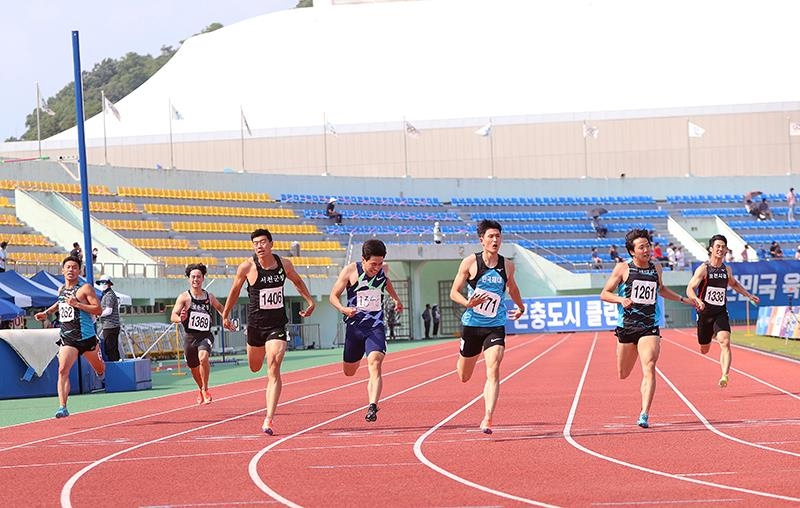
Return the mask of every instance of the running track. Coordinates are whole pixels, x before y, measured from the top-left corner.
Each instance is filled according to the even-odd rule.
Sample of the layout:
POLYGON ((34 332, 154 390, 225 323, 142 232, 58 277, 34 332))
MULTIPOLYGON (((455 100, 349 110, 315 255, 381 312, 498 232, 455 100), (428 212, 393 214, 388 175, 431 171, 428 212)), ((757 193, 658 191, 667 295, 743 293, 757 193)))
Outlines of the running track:
POLYGON ((194 393, 167 396, 50 420, 0 429, 0 478, 4 506, 182 506, 411 506, 415 507, 576 506, 800 506, 800 363, 736 347, 730 386, 724 390, 716 388, 718 347, 713 345, 710 357, 701 356, 690 331, 665 329, 650 430, 635 426, 639 406, 639 369, 625 381, 616 380, 613 336, 609 333, 512 336, 508 339, 494 434, 488 437, 477 430, 482 414, 483 364, 469 383, 460 384, 454 373, 457 341, 389 354, 384 363, 384 391, 377 423, 364 423, 366 367, 353 378, 344 378, 336 364, 284 374, 284 388, 276 420, 277 436, 262 435, 264 372, 250 381, 215 387, 211 406, 194 406, 194 393))

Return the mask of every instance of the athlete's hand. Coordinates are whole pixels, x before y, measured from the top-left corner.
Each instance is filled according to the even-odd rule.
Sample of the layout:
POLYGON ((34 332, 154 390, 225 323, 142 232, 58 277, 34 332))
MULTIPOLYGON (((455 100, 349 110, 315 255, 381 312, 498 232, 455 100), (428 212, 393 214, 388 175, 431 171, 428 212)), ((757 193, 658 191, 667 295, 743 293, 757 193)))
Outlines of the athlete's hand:
POLYGON ((486 301, 489 297, 489 293, 473 293, 467 301, 466 308, 472 308, 477 306, 486 301))
POLYGON ((760 303, 760 297, 756 295, 751 294, 749 298, 750 300, 751 301, 757 305, 760 303))
POLYGON ((35 314, 34 317, 37 321, 42 321, 42 322, 46 320, 47 314, 44 312, 39 312, 35 314))
POLYGON ((71 306, 77 308, 77 305, 81 302, 74 296, 72 296, 68 298, 66 303, 71 306))
POLYGON ((619 303, 626 309, 630 308, 633 304, 633 301, 629 298, 623 298, 622 302, 619 303))
POLYGON ((698 299, 691 299, 691 304, 695 307, 697 311, 703 311, 705 308, 705 304, 702 300, 698 299))
POLYGON ((508 318, 512 320, 518 320, 524 313, 524 306, 523 308, 515 307, 516 308, 508 312, 508 318))
POLYGON ((403 303, 398 300, 396 300, 394 301, 395 305, 395 310, 397 314, 400 314, 404 309, 403 303))
MULTIPOLYGON (((227 330, 232 331, 236 331, 237 327, 233 321, 226 317, 223 321, 223 327, 227 330)), ((181 312, 182 318, 183 321, 183 316, 185 309, 181 312)))
POLYGON ((316 304, 312 303, 304 310, 299 311, 299 315, 304 318, 307 317, 311 316, 311 315, 315 309, 315 305, 316 304))
POLYGON ((355 316, 358 312, 356 308, 354 307, 345 307, 343 311, 343 313, 347 318, 351 318, 355 316))
POLYGON ((180 312, 179 315, 180 318, 182 322, 186 320, 188 316, 188 311, 187 307, 183 307, 180 312))

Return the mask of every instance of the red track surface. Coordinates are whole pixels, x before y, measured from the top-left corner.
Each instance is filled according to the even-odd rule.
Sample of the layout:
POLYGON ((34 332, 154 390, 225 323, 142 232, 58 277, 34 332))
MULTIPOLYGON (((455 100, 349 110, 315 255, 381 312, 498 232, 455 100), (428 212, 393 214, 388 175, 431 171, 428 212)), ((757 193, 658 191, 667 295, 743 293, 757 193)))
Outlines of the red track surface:
POLYGON ((480 363, 471 382, 460 384, 454 374, 457 342, 389 354, 384 364, 384 391, 377 423, 365 423, 366 367, 354 378, 345 378, 336 365, 285 374, 282 401, 276 418, 277 436, 270 437, 260 433, 264 402, 264 373, 251 381, 216 387, 211 406, 193 405, 194 393, 159 398, 46 421, 0 429, 0 482, 5 506, 258 506, 284 504, 299 506, 519 506, 523 505, 618 506, 657 504, 671 506, 795 506, 800 504, 800 428, 797 362, 736 348, 730 385, 724 391, 715 386, 719 374, 717 345, 707 357, 699 355, 693 334, 680 330, 665 330, 650 430, 635 426, 640 400, 638 367, 627 381, 616 380, 615 340, 610 333, 510 337, 503 365, 503 383, 491 437, 479 432, 484 374, 480 363))

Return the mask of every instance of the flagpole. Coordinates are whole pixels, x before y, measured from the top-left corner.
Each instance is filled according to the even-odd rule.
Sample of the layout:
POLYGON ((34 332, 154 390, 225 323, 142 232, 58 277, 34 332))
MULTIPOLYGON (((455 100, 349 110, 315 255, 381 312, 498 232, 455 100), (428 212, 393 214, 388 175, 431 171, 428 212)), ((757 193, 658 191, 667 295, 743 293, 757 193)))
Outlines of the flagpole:
MULTIPOLYGON (((490 178, 494 179, 495 173, 494 162, 493 139, 493 133, 490 129, 489 135, 490 147, 490 178)), ((489 125, 493 127, 492 120, 493 119, 489 118, 489 125)))
POLYGON ((404 177, 408 178, 409 175, 408 170, 408 154, 407 149, 408 127, 404 116, 401 127, 403 134, 403 138, 404 160, 404 177))
POLYGON ((107 148, 106 122, 106 108, 104 90, 101 90, 102 113, 103 121, 103 128, 104 150, 104 159, 105 165, 108 165, 107 148))
POLYGON ((170 165, 170 169, 174 169, 173 144, 172 123, 173 111, 173 107, 171 103, 171 99, 172 98, 168 99, 169 107, 169 143, 170 165))
POLYGON ((690 121, 691 120, 687 119, 686 127, 687 139, 687 157, 688 171, 688 175, 692 175, 691 149, 691 138, 690 133, 690 121))
POLYGON ((588 158, 587 125, 585 119, 583 123, 584 155, 584 176, 588 178, 588 158))
POLYGON ((37 81, 36 86, 36 107, 35 109, 36 113, 37 133, 38 151, 38 155, 41 159, 42 156, 41 143, 40 118, 40 114, 41 102, 39 84, 37 81))
POLYGON ((240 129, 241 151, 241 160, 242 170, 245 170, 245 159, 244 136, 244 118, 243 109, 240 104, 240 129))
POLYGON ((327 142, 327 138, 328 126, 325 112, 323 114, 323 138, 324 160, 324 176, 329 176, 328 167, 327 142))
POLYGON ((789 117, 787 121, 788 122, 787 127, 788 148, 789 164, 788 175, 791 176, 792 174, 792 149, 791 126, 791 117, 789 117))

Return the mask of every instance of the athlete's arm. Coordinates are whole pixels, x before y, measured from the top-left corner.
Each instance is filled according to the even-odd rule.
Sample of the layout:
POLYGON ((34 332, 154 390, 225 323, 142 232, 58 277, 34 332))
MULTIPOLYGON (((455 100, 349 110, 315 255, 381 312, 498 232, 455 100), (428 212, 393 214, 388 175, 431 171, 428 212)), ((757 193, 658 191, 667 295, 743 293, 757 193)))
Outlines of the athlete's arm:
POLYGON ((283 263, 286 276, 295 286, 301 296, 303 297, 307 304, 307 309, 299 311, 299 315, 303 317, 309 317, 313 312, 315 308, 315 303, 307 287, 302 279, 297 272, 292 263, 288 259, 282 258, 283 263))
POLYGON ((393 300, 395 306, 395 310, 398 314, 403 311, 403 306, 392 284, 390 279, 386 276, 386 291, 393 300))
POLYGON ((238 268, 222 313, 223 323, 224 328, 235 331, 235 327, 228 317, 231 311, 238 301, 241 290, 252 266, 252 260, 248 259, 240 264, 238 268))
POLYGON ((74 297, 70 298, 67 303, 77 309, 96 316, 100 315, 102 312, 102 308, 95 292, 94 288, 87 284, 85 284, 79 288, 74 297), (82 297, 85 301, 80 301, 82 297))
POLYGON ((351 317, 357 313, 356 308, 350 307, 346 307, 341 304, 341 296, 350 281, 351 274, 355 268, 355 263, 351 263, 343 268, 332 288, 331 293, 329 296, 329 302, 339 312, 349 317, 351 317))
POLYGON ((738 280, 733 277, 732 271, 730 267, 726 265, 726 269, 728 273, 728 285, 735 291, 739 293, 744 296, 757 305, 760 303, 760 297, 749 292, 740 284, 738 280))
POLYGON ((208 294, 209 300, 212 307, 216 310, 220 316, 223 316, 224 308, 218 300, 213 294, 209 293, 208 294))
POLYGON ((622 282, 627 276, 628 265, 625 263, 616 263, 613 270, 600 294, 600 300, 611 303, 620 304, 625 308, 629 308, 633 303, 631 299, 620 296, 615 293, 616 290, 622 282))
POLYGON ((690 300, 686 299, 682 296, 667 286, 663 285, 662 276, 662 268, 660 264, 655 266, 658 277, 659 288, 659 294, 666 299, 680 302, 688 305, 695 306, 695 302, 690 300))
MULTIPOLYGON (((53 312, 58 308, 58 300, 55 303, 43 311, 36 313, 34 316, 35 319, 42 322, 46 320, 48 315, 53 312)), ((59 292, 62 290, 59 288, 59 292)))
POLYGON ((513 320, 517 320, 524 314, 525 306, 522 301, 519 289, 516 283, 514 275, 515 271, 515 265, 510 261, 506 259, 507 281, 507 287, 508 293, 517 308, 515 310, 509 317, 513 320))
POLYGON ((188 296, 184 291, 176 299, 171 315, 171 321, 174 323, 180 323, 186 319, 186 306, 185 301, 188 296))
POLYGON ((461 294, 461 292, 469 279, 472 267, 477 263, 474 256, 470 256, 462 260, 455 278, 452 285, 450 295, 450 299, 456 303, 467 308, 474 307, 483 302, 489 295, 485 293, 473 293, 472 297, 468 299, 461 294))
POLYGON ((702 263, 695 271, 686 288, 686 293, 690 301, 692 301, 696 308, 701 311, 705 308, 705 304, 698 296, 695 290, 700 283, 707 277, 707 271, 706 264, 702 263))

